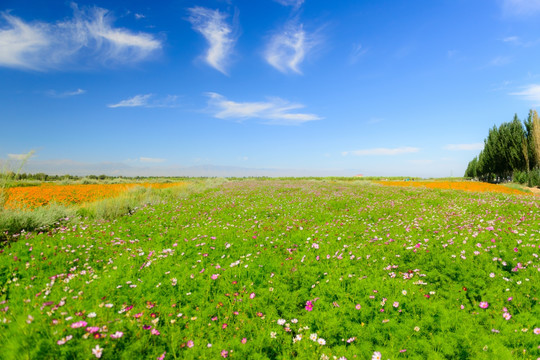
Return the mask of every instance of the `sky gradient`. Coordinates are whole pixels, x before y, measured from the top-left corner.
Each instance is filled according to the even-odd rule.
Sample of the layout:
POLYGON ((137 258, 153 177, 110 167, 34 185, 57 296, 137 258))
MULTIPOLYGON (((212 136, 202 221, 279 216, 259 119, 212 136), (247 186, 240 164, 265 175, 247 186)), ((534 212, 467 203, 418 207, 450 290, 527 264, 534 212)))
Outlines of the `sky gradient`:
POLYGON ((81 175, 242 176, 331 176, 400 176, 440 177, 462 176, 469 161, 480 152, 489 128, 512 119, 515 113, 522 120, 540 101, 540 0, 340 1, 305 0, 183 1, 150 2, 146 1, 54 1, 4 0, 0 4, 0 160, 15 168, 22 154, 36 150, 23 171, 81 175))

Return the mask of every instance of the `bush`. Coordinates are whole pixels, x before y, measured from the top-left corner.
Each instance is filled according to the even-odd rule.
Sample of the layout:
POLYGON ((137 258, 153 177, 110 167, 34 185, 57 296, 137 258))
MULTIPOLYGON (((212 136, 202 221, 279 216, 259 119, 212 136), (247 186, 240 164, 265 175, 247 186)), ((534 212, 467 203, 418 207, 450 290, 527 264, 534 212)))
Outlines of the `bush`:
POLYGON ((514 173, 514 181, 520 184, 524 184, 528 182, 529 178, 527 172, 523 171, 518 171, 514 173))

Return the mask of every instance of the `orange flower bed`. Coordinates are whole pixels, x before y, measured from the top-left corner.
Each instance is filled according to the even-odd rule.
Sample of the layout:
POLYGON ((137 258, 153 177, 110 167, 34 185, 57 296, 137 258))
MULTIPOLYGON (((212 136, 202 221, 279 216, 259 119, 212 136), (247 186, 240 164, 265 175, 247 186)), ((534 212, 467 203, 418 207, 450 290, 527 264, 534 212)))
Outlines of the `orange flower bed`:
POLYGON ((438 189, 446 189, 467 191, 474 192, 496 192, 509 194, 522 195, 530 194, 516 189, 513 189, 503 185, 499 185, 481 182, 465 181, 392 181, 377 181, 376 183, 386 186, 416 187, 422 187, 438 189))
POLYGON ((39 186, 23 187, 15 187, 7 189, 7 200, 5 207, 10 209, 21 208, 28 208, 30 209, 46 205, 53 202, 68 205, 81 204, 95 201, 101 199, 115 197, 131 188, 138 186, 157 188, 165 188, 184 184, 178 181, 177 183, 148 183, 126 184, 99 184, 77 185, 65 185, 43 184, 39 186))

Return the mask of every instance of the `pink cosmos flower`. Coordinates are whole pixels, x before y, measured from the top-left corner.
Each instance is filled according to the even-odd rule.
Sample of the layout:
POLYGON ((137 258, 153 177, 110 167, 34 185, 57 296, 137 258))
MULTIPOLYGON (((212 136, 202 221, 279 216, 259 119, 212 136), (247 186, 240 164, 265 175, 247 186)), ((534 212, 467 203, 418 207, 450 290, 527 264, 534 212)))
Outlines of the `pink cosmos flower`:
POLYGON ((223 329, 227 328, 228 324, 227 323, 223 323, 225 324, 222 324, 222 329, 223 329))
POLYGON ((507 319, 507 321, 511 319, 512 315, 507 312, 506 312, 502 314, 504 315, 503 316, 506 321, 507 319))
POLYGON ((488 302, 480 302, 479 307, 483 309, 487 309, 489 306, 488 302))
POLYGON ((160 332, 156 329, 155 328, 151 330, 151 334, 154 335, 159 336, 160 334, 160 332))
POLYGON ((229 351, 223 350, 221 351, 221 355, 223 358, 227 358, 229 353, 227 352, 229 351))
POLYGON ((78 328, 87 326, 87 322, 85 321, 77 321, 79 322, 72 323, 71 326, 73 328, 78 328))
POLYGON ((534 334, 539 335, 540 335, 540 328, 536 328, 533 330, 534 334))
POLYGON ((245 344, 247 342, 247 338, 244 337, 241 341, 242 344, 245 344))
POLYGON ((116 339, 123 337, 123 332, 118 331, 116 332, 115 333, 110 335, 111 338, 116 339))
POLYGON ((94 333, 98 332, 100 328, 99 327, 95 327, 95 326, 93 327, 87 327, 86 330, 88 333, 94 333))
POLYGON ((194 342, 191 340, 190 339, 187 343, 187 347, 190 348, 192 348, 194 346, 194 342))
POLYGON ((306 304, 305 309, 308 311, 312 311, 313 309, 313 305, 311 301, 307 301, 306 304))
POLYGON ((213 274, 211 277, 212 280, 216 280, 219 276, 219 274, 213 274))
POLYGON ((251 299, 255 298, 256 294, 253 292, 249 295, 250 299, 251 299))
POLYGON ((164 352, 164 353, 160 355, 157 359, 158 360, 164 360, 165 358, 166 352, 164 352))
POLYGON ((360 310, 361 309, 361 305, 360 304, 356 304, 355 308, 357 309, 355 310, 360 310))

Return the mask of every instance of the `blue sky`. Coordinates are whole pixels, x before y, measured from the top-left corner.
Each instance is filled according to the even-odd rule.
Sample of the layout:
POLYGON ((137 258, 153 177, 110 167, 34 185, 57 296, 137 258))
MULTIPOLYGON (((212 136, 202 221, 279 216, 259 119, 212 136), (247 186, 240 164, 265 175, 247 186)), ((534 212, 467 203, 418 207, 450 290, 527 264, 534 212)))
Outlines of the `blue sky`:
POLYGON ((507 0, 329 1, 325 0, 135 1, 54 1, 4 0, 0 6, 0 158, 16 167, 22 153, 37 150, 24 170, 54 174, 169 175, 398 175, 427 177, 462 176, 469 161, 480 151, 489 127, 512 119, 515 112, 522 120, 540 101, 540 0, 507 0))

